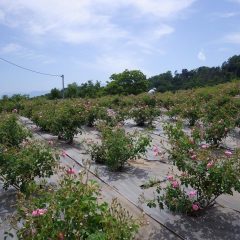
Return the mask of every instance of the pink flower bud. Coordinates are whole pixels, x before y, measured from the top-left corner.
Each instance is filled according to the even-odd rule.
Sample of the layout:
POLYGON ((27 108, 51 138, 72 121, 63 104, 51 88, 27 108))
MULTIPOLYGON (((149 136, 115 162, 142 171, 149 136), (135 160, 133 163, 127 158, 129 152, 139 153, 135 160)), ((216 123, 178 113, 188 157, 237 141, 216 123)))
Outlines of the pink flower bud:
POLYGON ((212 160, 211 162, 208 163, 207 166, 208 169, 212 168, 214 164, 212 160))
POLYGON ((34 210, 32 213, 32 216, 36 217, 34 216, 39 216, 44 215, 47 211, 47 209, 36 209, 38 210, 34 210))
POLYGON ((67 153, 64 151, 62 151, 61 156, 65 158, 66 156, 67 158, 67 153))
POLYGON ((199 210, 199 206, 196 204, 192 204, 192 208, 194 211, 198 211, 199 210))
POLYGON ((70 168, 67 170, 67 174, 71 175, 72 174, 76 174, 76 171, 74 169, 70 168))
POLYGON ((154 146, 153 149, 154 152, 158 152, 159 150, 157 146, 154 146))
POLYGON ((201 147, 202 149, 206 149, 210 147, 209 146, 208 144, 202 144, 201 147))
POLYGON ((224 152, 227 157, 229 157, 233 155, 233 153, 231 151, 227 150, 224 152))
POLYGON ((169 175, 167 176, 167 180, 172 181, 173 181, 173 176, 169 175))
POLYGON ((190 157, 192 160, 196 160, 197 156, 198 155, 194 154, 190 157))

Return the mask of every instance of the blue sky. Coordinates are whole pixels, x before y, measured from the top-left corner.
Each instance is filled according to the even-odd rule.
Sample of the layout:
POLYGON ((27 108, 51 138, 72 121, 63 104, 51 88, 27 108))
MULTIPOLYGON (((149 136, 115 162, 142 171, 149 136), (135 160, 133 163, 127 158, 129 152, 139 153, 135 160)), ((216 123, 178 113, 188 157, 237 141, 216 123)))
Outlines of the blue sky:
MULTIPOLYGON (((126 69, 139 69, 149 77, 169 70, 173 71, 185 68, 192 69, 203 65, 208 66, 217 66, 233 55, 240 54, 240 0, 60 0, 41 0, 37 1, 27 0, 0 0, 0 57, 35 70, 55 74, 64 74, 66 85, 73 82, 80 84, 88 80, 98 80, 102 82, 108 81, 111 74, 120 72, 126 69)), ((14 67, 0 60, 0 94, 11 92, 28 93, 32 91, 49 90, 54 87, 61 88, 61 79, 33 74, 14 67)))

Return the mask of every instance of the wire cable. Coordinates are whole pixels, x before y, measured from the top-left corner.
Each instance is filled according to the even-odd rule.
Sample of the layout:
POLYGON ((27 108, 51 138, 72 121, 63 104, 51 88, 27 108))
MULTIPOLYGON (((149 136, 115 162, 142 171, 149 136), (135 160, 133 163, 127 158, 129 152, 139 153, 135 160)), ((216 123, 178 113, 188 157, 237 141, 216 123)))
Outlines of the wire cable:
POLYGON ((1 60, 10 64, 19 68, 35 73, 43 75, 51 76, 56 77, 62 77, 62 75, 53 74, 45 73, 33 70, 19 65, 9 61, 5 59, 0 57, 0 61, 1 60))

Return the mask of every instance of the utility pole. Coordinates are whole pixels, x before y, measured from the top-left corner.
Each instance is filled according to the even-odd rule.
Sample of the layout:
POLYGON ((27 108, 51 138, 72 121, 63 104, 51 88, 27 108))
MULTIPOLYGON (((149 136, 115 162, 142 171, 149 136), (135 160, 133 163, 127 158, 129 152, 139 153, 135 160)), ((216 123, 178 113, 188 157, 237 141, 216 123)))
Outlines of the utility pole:
POLYGON ((64 99, 64 75, 61 75, 62 79, 62 95, 64 99))

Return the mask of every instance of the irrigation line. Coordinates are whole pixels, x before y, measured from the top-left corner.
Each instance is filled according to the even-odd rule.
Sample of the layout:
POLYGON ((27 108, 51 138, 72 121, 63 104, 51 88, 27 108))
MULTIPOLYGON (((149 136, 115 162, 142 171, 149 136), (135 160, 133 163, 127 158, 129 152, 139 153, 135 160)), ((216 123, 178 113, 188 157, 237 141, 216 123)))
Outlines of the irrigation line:
MULTIPOLYGON (((83 168, 85 169, 99 180, 106 185, 111 189, 116 192, 130 203, 135 206, 135 207, 141 211, 143 210, 135 203, 131 200, 129 199, 122 193, 116 188, 112 186, 101 178, 94 173, 94 172, 87 168, 81 163, 72 157, 68 154, 66 154, 67 156, 77 164, 83 168)), ((145 216, 146 215, 153 220, 165 228, 173 234, 179 238, 183 240, 188 240, 185 238, 181 235, 177 233, 173 230, 157 219, 153 217, 149 214, 145 212, 145 216)), ((46 139, 38 132, 34 132, 37 134, 43 139, 46 141, 46 139)), ((71 148, 78 149, 74 147, 73 147, 71 148)))

